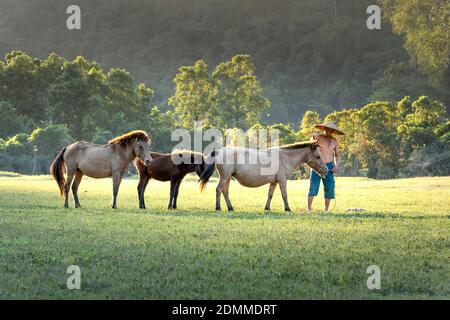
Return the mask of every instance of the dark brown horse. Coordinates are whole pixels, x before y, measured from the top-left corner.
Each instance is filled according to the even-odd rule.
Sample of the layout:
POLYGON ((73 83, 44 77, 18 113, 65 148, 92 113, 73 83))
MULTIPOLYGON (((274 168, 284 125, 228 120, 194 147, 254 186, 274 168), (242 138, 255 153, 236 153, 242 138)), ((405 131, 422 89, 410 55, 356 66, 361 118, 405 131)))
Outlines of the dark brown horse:
POLYGON ((76 142, 62 149, 52 163, 50 168, 50 172, 57 183, 60 190, 61 196, 65 195, 65 202, 64 207, 68 209, 68 196, 71 185, 72 187, 73 199, 76 208, 80 207, 77 191, 84 174, 93 178, 104 178, 113 176, 113 193, 112 208, 117 209, 117 195, 122 178, 128 167, 131 161, 137 158, 141 159, 147 165, 151 164, 152 159, 150 155, 149 144, 149 137, 147 133, 143 131, 133 131, 115 138, 106 145, 99 145, 81 141, 76 142), (67 171, 67 181, 63 175, 67 171))
POLYGON ((168 209, 177 209, 177 199, 181 182, 187 174, 195 171, 199 177, 200 177, 204 170, 205 166, 204 158, 202 154, 191 151, 182 151, 175 151, 170 154, 166 154, 150 152, 153 161, 149 166, 145 166, 143 162, 139 159, 136 159, 135 166, 139 173, 140 180, 138 186, 139 208, 145 209, 144 195, 146 187, 151 177, 152 178, 159 181, 170 181, 171 185, 170 192, 170 197, 168 209))

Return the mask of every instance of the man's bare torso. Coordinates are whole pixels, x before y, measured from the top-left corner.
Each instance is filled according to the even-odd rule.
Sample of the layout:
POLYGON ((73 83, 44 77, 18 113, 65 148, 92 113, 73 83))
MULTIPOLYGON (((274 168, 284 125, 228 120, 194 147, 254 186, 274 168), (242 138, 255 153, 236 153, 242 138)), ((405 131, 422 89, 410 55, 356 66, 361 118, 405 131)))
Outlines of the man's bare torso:
POLYGON ((331 162, 334 161, 335 157, 335 152, 337 145, 337 141, 334 137, 322 134, 318 134, 320 135, 314 136, 318 139, 319 143, 319 149, 325 163, 331 162))

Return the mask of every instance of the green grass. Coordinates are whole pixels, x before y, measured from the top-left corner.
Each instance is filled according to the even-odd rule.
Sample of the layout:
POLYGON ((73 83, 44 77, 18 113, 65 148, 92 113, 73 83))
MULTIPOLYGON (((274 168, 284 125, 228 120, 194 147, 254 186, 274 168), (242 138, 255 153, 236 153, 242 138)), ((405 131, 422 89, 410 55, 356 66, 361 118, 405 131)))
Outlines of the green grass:
MULTIPOLYGON (((100 298, 165 299, 205 298, 220 299, 283 299, 336 298, 391 299, 396 298, 433 299, 450 299, 450 177, 423 178, 377 181, 361 178, 337 178, 337 204, 333 213, 315 212, 307 215, 304 210, 308 181, 289 181, 288 188, 292 213, 283 213, 279 190, 275 193, 270 214, 263 212, 268 187, 246 189, 233 182, 230 193, 236 213, 214 212, 215 181, 211 182, 205 193, 200 193, 195 182, 191 180, 182 184, 177 211, 166 211, 169 184, 151 181, 146 193, 147 210, 137 210, 136 179, 126 179, 119 193, 118 211, 110 210, 111 179, 96 180, 84 179, 79 191, 82 208, 65 210, 57 192, 57 184, 47 176, 1 176, 0 181, 0 298, 31 298, 96 299, 100 298), (73 264, 80 266, 82 275, 82 290, 68 290, 66 268, 73 264), (366 268, 377 264, 381 269, 381 290, 368 290, 366 286, 366 268), (345 211, 355 207, 367 210, 359 213, 345 211)), ((315 205, 322 208, 323 198, 317 197, 315 205)))
POLYGON ((0 177, 20 177, 21 175, 17 173, 11 172, 0 171, 0 177))

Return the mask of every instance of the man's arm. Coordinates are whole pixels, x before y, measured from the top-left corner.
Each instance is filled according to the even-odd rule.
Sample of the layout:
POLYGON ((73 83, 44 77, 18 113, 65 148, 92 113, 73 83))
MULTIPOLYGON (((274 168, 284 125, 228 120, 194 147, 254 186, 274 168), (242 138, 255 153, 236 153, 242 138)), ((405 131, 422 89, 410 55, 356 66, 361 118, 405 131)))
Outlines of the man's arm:
POLYGON ((335 165, 333 169, 333 172, 337 173, 339 169, 340 165, 340 156, 339 143, 337 139, 336 140, 336 144, 334 150, 335 161, 335 165))

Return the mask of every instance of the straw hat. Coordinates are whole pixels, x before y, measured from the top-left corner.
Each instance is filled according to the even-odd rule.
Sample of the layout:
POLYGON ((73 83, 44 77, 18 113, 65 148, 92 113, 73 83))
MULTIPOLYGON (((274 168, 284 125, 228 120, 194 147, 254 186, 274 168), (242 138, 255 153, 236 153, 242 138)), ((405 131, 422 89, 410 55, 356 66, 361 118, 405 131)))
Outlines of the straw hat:
POLYGON ((333 130, 336 134, 343 135, 345 135, 345 133, 338 128, 334 123, 335 122, 330 121, 329 122, 321 124, 316 124, 315 127, 321 130, 329 129, 333 130))

